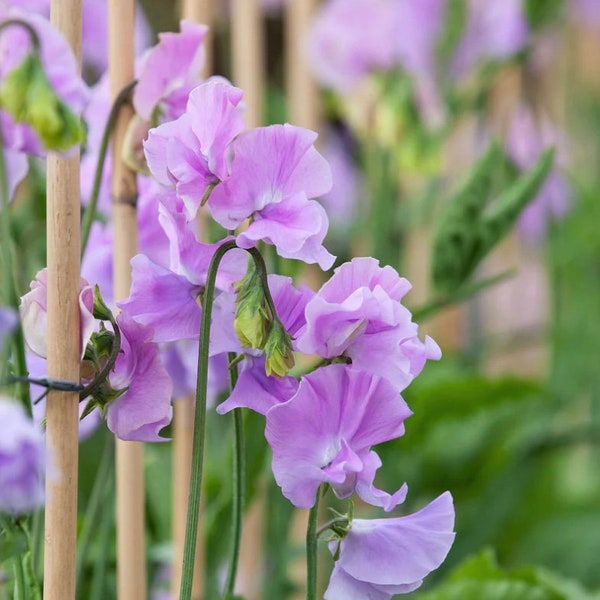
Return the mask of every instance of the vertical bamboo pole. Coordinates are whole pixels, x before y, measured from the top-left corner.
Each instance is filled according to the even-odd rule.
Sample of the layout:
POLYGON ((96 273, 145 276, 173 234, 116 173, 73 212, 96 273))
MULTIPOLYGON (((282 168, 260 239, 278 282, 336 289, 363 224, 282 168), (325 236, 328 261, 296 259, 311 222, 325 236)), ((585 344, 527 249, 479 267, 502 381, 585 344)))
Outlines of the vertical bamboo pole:
POLYGON ((304 55, 304 42, 312 14, 317 4, 316 0, 288 0, 285 19, 286 67, 286 78, 288 114, 289 121, 295 125, 318 131, 320 118, 318 87, 308 68, 304 55))
MULTIPOLYGON (((172 594, 175 599, 179 592, 181 582, 184 545, 188 504, 192 447, 194 420, 194 397, 184 397, 174 401, 173 466, 172 524, 173 550, 171 585, 172 594)), ((204 551, 202 519, 200 519, 199 526, 192 592, 192 600, 200 600, 202 596, 203 582, 204 551)))
POLYGON ((197 23, 207 25, 209 29, 204 41, 205 59, 204 77, 208 77, 213 71, 214 58, 213 53, 213 43, 214 33, 213 28, 216 21, 216 14, 218 2, 211 0, 183 0, 182 5, 182 18, 197 23))
MULTIPOLYGON (((47 245, 48 285, 47 299, 48 315, 47 343, 48 353, 47 369, 50 377, 79 382, 80 350, 79 313, 80 233, 79 152, 68 159, 50 154, 47 163, 47 245)), ((75 577, 76 549, 79 398, 77 392, 65 392, 53 390, 48 395, 46 416, 47 422, 47 447, 52 460, 54 474, 46 479, 44 584, 44 600, 71 600, 75 598, 75 577)), ((81 0, 51 0, 51 23, 65 36, 79 61, 81 50, 81 0)))
POLYGON ((265 54, 264 45, 264 25, 258 0, 231 0, 231 38, 233 83, 244 90, 244 95, 246 106, 246 121, 248 128, 258 127, 263 122, 263 95, 265 75, 264 58, 265 54))
MULTIPOLYGON (((263 17, 258 0, 231 0, 231 46, 233 83, 244 90, 244 98, 246 105, 246 122, 248 129, 260 126, 263 122, 264 89, 265 81, 265 34, 263 17)), ((243 596, 249 600, 260 600, 260 580, 263 570, 263 558, 261 552, 261 540, 263 539, 265 498, 263 493, 256 500, 254 505, 246 513, 241 541, 240 555, 236 591, 239 589, 243 596)))
MULTIPOLYGON (((146 600, 145 521, 143 461, 143 447, 141 443, 116 440, 116 498, 118 599, 123 600, 146 600)), ((137 187, 135 174, 123 164, 120 155, 124 134, 132 113, 130 108, 124 107, 119 114, 113 136, 113 169, 111 187, 113 204, 114 246, 114 284, 116 301, 129 295, 131 276, 129 261, 137 253, 137 233, 136 210, 137 187)), ((114 99, 124 86, 130 83, 134 77, 134 0, 108 0, 109 31, 109 70, 111 94, 114 99)))

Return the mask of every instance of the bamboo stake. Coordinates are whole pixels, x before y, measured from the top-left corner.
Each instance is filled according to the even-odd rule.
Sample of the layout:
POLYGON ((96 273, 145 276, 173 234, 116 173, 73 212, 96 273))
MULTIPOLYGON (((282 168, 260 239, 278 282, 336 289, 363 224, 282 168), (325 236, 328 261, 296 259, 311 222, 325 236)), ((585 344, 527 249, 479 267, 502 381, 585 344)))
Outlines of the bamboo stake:
POLYGON ((320 117, 318 88, 307 66, 304 54, 304 43, 310 20, 317 3, 313 0, 288 0, 285 19, 286 31, 286 75, 288 118, 291 123, 315 131, 319 130, 320 117))
MULTIPOLYGON (((188 504, 192 447, 194 419, 194 399, 190 397, 184 397, 174 402, 173 463, 172 527, 173 547, 171 586, 172 594, 174 598, 178 595, 181 583, 183 554, 186 526, 186 519, 188 504)), ((200 520, 194 570, 195 574, 193 582, 192 593, 193 600, 200 600, 202 596, 204 556, 204 550, 202 520, 200 520)))
POLYGON ((263 93, 265 76, 264 71, 264 26, 258 0, 231 0, 231 35, 232 57, 232 71, 234 84, 244 90, 244 97, 246 104, 246 123, 248 128, 258 127, 263 122, 263 93))
MULTIPOLYGON (((146 600, 145 524, 143 457, 143 447, 141 443, 116 440, 116 501, 118 598, 122 600, 146 600)), ((111 189, 113 202, 114 248, 114 284, 116 301, 129 295, 131 279, 129 261, 137 252, 137 232, 136 209, 137 187, 135 174, 123 164, 120 154, 125 131, 133 113, 130 108, 124 107, 119 114, 113 136, 113 168, 111 189)), ((112 98, 116 96, 122 88, 134 79, 134 0, 109 0, 108 6, 109 28, 109 72, 112 98)))
POLYGON ((204 40, 205 62, 203 76, 208 77, 213 71, 214 58, 213 51, 213 41, 214 35, 213 28, 216 20, 215 16, 216 4, 210 0, 183 0, 182 7, 182 18, 197 23, 207 25, 209 29, 204 40))
MULTIPOLYGON (((47 298, 48 318, 47 340, 48 357, 47 368, 49 377, 79 382, 80 348, 79 313, 80 227, 79 152, 68 159, 50 154, 47 163, 47 243, 48 285, 47 298)), ((47 423, 46 431, 48 452, 51 457, 54 474, 49 475, 46 484, 44 582, 44 599, 49 600, 70 600, 75 598, 76 576, 76 536, 77 514, 79 396, 77 392, 65 392, 53 390, 48 394, 46 415, 47 423)), ((81 53, 81 0, 51 0, 51 23, 65 36, 79 62, 81 53)))

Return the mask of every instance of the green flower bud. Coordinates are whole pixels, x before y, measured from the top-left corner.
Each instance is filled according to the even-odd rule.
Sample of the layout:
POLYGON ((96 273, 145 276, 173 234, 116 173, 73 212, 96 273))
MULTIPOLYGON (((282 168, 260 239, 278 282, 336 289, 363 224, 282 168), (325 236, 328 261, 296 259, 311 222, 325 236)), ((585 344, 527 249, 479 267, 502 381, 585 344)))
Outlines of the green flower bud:
POLYGON ((286 376, 295 363, 290 335, 279 320, 275 320, 268 335, 264 348, 266 356, 266 362, 265 369, 268 376, 274 375, 278 377, 282 377, 286 376))
POLYGON ((33 54, 29 54, 22 63, 8 74, 0 88, 0 106, 13 116, 15 121, 25 123, 31 126, 40 139, 45 149, 52 150, 66 151, 73 146, 81 144, 85 138, 85 129, 80 120, 56 94, 47 78, 39 58, 33 54))
POLYGON ((250 262, 247 273, 243 279, 236 284, 237 297, 236 304, 236 313, 234 321, 234 328, 242 346, 258 349, 263 349, 267 338, 267 332, 270 326, 270 319, 266 305, 266 301, 262 284, 254 266, 254 262, 250 262))

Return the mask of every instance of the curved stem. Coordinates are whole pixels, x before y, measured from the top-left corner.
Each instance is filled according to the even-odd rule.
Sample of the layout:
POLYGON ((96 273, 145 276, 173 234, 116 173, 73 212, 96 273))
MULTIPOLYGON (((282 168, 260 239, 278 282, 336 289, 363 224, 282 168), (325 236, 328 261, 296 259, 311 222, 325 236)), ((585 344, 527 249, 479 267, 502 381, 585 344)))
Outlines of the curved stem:
POLYGON ((306 539, 307 580, 306 600, 317 600, 317 521, 321 488, 318 488, 314 506, 310 509, 307 528, 306 539))
POLYGON ((203 469, 204 447, 206 420, 206 406, 210 328, 216 277, 219 264, 225 254, 230 250, 237 247, 234 241, 228 241, 219 247, 212 258, 208 271, 205 289, 203 295, 201 326, 199 345, 198 368, 193 440, 189 497, 183 558, 182 575, 179 600, 191 600, 200 502, 203 469))
POLYGON ((0 32, 7 28, 11 26, 18 26, 26 30, 29 36, 32 45, 32 49, 35 54, 39 56, 40 50, 40 41, 39 36, 37 32, 33 26, 29 23, 21 19, 15 18, 11 18, 0 22, 0 32))
MULTIPOLYGON (((232 522, 232 537, 230 563, 223 595, 225 599, 233 596, 240 552, 244 496, 244 474, 245 470, 244 449, 244 436, 243 417, 241 408, 233 409, 234 427, 233 483, 232 522)), ((228 358, 230 365, 229 371, 230 385, 230 392, 234 388, 238 378, 237 363, 233 363, 236 358, 235 353, 229 353, 228 358)))
POLYGON ((271 313, 270 317, 273 319, 277 319, 277 314, 273 299, 272 298, 268 284, 268 273, 264 259, 259 250, 255 248, 249 248, 247 251, 252 257, 263 287, 263 291, 269 310, 271 313))
POLYGON ((131 93, 138 81, 133 81, 122 89, 114 100, 103 134, 97 160, 91 195, 87 207, 84 212, 81 227, 81 257, 83 258, 88 241, 92 225, 95 217, 97 204, 102 181, 102 177, 109 141, 121 108, 130 100, 131 93))

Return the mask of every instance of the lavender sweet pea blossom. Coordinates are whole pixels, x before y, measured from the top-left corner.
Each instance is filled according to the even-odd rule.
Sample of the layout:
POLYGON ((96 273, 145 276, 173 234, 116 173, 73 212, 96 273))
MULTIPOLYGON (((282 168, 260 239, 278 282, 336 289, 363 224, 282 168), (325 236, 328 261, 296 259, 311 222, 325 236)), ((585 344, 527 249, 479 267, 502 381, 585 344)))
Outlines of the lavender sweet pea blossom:
POLYGON ((230 146, 234 156, 228 177, 213 190, 208 202, 211 212, 216 221, 227 229, 234 229, 247 219, 252 219, 248 228, 237 236, 237 244, 243 248, 252 248, 261 240, 275 246, 279 255, 285 258, 294 258, 309 263, 316 263, 324 269, 330 268, 335 259, 322 245, 328 228, 328 219, 323 207, 311 198, 317 198, 331 189, 331 172, 328 164, 313 146, 318 134, 308 130, 287 124, 253 129, 238 136, 230 146))
POLYGON ((233 138, 245 129, 241 103, 243 92, 219 77, 213 77, 197 87, 190 93, 186 111, 181 117, 151 130, 144 146, 147 163, 152 174, 161 185, 175 189, 178 196, 183 200, 188 220, 192 220, 196 215, 208 186, 216 184, 227 176, 226 151, 233 138))
POLYGON ((46 465, 45 442, 43 434, 26 415, 20 404, 0 396, 0 511, 16 515, 28 513, 42 506, 44 501, 44 476, 46 465))
POLYGON ((183 20, 180 25, 180 33, 167 32, 159 34, 159 43, 148 51, 142 58, 139 73, 139 82, 133 94, 133 104, 137 114, 146 121, 151 122, 158 110, 161 121, 170 121, 176 119, 184 112, 190 91, 201 81, 201 75, 205 60, 205 53, 202 44, 208 30, 206 26, 193 23, 183 20))
MULTIPOLYGON (((132 270, 132 283, 129 298, 119 303, 120 307, 128 312, 136 322, 153 327, 155 342, 168 342, 183 339, 197 339, 200 329, 201 309, 197 302, 197 298, 204 288, 210 262, 216 250, 226 239, 211 245, 198 242, 182 215, 168 213, 162 209, 160 219, 170 243, 170 263, 168 267, 157 264, 141 253, 131 260, 132 270)), ((216 286, 219 291, 231 291, 234 282, 240 280, 244 275, 247 263, 245 252, 236 249, 227 253, 223 259, 217 275, 216 286)))
MULTIPOLYGON (((30 285, 30 291, 21 298, 20 311, 25 341, 32 352, 43 358, 47 358, 47 269, 43 268, 37 275, 30 285)), ((79 297, 80 319, 81 352, 82 358, 88 342, 96 326, 96 321, 93 315, 93 289, 84 278, 80 278, 80 292, 79 297)))
POLYGON ((171 400, 172 382, 161 361, 158 346, 152 342, 152 329, 134 322, 126 313, 120 313, 116 320, 122 335, 121 350, 109 379, 111 386, 116 389, 128 388, 126 392, 108 404, 106 417, 108 427, 119 439, 141 441, 165 441, 159 435, 159 431, 171 422, 172 414, 171 400))
POLYGON ((347 499, 355 490, 365 502, 391 510, 407 495, 405 485, 392 495, 373 487, 375 473, 381 462, 371 446, 400 437, 404 432, 404 420, 412 414, 394 387, 384 379, 369 375, 348 365, 334 364, 319 369, 303 378, 295 395, 287 402, 273 406, 266 414, 267 421, 265 435, 273 451, 272 470, 284 496, 297 507, 308 508, 314 505, 317 491, 321 483, 329 483, 338 497, 347 499))
POLYGON ((466 75, 477 63, 488 60, 505 60, 522 50, 526 44, 529 31, 522 0, 469 0, 466 30, 454 57, 452 67, 455 75, 466 75))
MULTIPOLYGON (((454 509, 450 493, 446 492, 416 513, 402 517, 370 520, 354 519, 349 531, 341 541, 337 560, 324 596, 324 600, 388 600, 397 594, 407 593, 418 588, 429 573, 439 567, 445 559, 454 541, 454 509)), ((337 542, 330 542, 330 550, 335 554, 337 542)))
POLYGON ((427 359, 439 359, 442 353, 436 343, 428 335, 422 343, 418 337, 418 325, 412 322, 411 313, 399 302, 412 286, 390 266, 380 267, 376 259, 362 256, 340 266, 306 307, 307 326, 301 333, 298 340, 298 349, 307 354, 315 353, 325 358, 343 356, 351 358, 353 365, 369 373, 386 378, 401 391, 420 373, 427 359))
MULTIPOLYGON (((68 43, 43 17, 13 8, 7 10, 0 7, 0 19, 17 19, 25 21, 37 32, 40 40, 40 58, 45 74, 57 97, 76 115, 81 115, 89 97, 89 90, 79 75, 76 60, 68 43)), ((19 67, 31 51, 31 45, 28 32, 18 26, 13 26, 4 30, 0 38, 0 81, 4 80, 15 68, 19 67)), ((14 126, 20 131, 18 147, 8 147, 14 150, 42 156, 44 152, 44 143, 29 124, 19 123, 14 126)))
POLYGON ((393 66, 396 53, 395 42, 397 33, 394 2, 387 0, 333 0, 323 4, 308 33, 307 55, 312 71, 322 84, 339 92, 347 92, 352 90, 364 76, 376 70, 385 70, 393 66))

